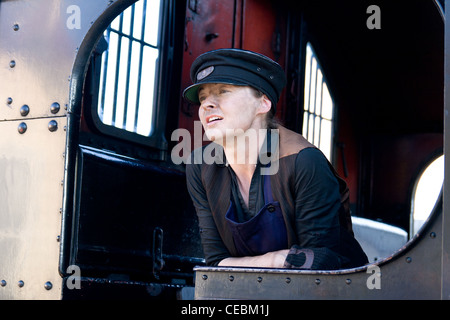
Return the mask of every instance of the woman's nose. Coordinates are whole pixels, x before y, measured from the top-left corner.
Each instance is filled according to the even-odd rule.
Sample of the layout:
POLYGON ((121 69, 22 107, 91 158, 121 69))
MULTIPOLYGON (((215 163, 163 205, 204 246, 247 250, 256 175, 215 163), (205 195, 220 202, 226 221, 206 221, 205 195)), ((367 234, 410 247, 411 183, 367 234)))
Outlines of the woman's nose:
POLYGON ((205 110, 212 109, 217 107, 217 104, 215 100, 212 96, 209 96, 205 98, 201 101, 200 107, 205 110))

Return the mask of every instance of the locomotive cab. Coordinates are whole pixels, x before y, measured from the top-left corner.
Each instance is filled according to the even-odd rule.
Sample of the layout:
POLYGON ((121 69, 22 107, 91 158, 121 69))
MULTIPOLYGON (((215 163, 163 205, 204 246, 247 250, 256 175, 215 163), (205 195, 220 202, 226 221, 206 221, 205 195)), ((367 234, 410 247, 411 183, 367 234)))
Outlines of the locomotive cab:
POLYGON ((448 75, 444 1, 310 1, 234 0, 218 1, 190 0, 132 0, 78 1, 52 0, 53 11, 28 0, 0 1, 0 61, 3 65, 0 89, 5 102, 0 111, 0 130, 5 138, 0 144, 0 201, 4 204, 0 217, 0 297, 7 299, 83 299, 110 298, 179 299, 352 299, 449 298, 448 241, 449 223, 445 211, 446 190, 444 176, 444 124, 448 101, 444 101, 448 75), (277 107, 276 117, 286 127, 301 134, 323 152, 349 186, 354 234, 369 257, 369 264, 352 269, 330 271, 205 267, 196 214, 186 187, 185 165, 173 160, 172 151, 181 142, 193 147, 208 143, 198 132, 198 107, 182 99, 182 90, 191 84, 188 70, 199 54, 218 48, 239 48, 260 52, 279 62, 287 74, 287 85, 277 107), (201 141, 182 141, 172 133, 180 128, 201 141), (420 214, 422 189, 432 190, 430 203, 420 214), (425 177, 431 177, 431 183, 423 188, 425 177))

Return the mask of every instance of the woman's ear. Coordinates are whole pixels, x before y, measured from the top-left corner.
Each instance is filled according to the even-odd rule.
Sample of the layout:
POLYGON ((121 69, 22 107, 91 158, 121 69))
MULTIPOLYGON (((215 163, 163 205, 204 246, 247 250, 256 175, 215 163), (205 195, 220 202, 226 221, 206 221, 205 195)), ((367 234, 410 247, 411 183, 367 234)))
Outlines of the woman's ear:
POLYGON ((261 98, 261 103, 259 109, 259 113, 266 113, 270 111, 272 106, 272 103, 270 99, 264 94, 263 95, 261 98))

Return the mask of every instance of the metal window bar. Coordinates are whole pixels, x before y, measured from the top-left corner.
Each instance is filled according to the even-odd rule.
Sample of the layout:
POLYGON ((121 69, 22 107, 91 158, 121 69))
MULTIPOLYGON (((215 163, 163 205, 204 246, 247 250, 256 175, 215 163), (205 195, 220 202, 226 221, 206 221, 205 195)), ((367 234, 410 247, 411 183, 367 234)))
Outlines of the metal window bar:
POLYGON ((309 85, 308 86, 308 92, 307 101, 304 106, 304 113, 306 113, 306 117, 303 118, 306 120, 306 125, 303 133, 307 140, 309 140, 309 132, 310 120, 309 122, 310 115, 309 108, 311 96, 311 85, 312 69, 312 65, 313 59, 312 58, 308 61, 309 63, 309 73, 308 80, 310 81, 305 81, 305 84, 309 85))
MULTIPOLYGON (((112 110, 113 110, 113 114, 112 125, 116 127, 117 115, 117 98, 118 90, 119 72, 120 68, 121 52, 122 36, 119 36, 118 39, 116 59, 116 64, 114 82, 114 96, 112 110)), ((119 29, 120 33, 122 31, 123 23, 123 11, 120 15, 119 25, 119 29)), ((114 30, 109 25, 110 32, 114 30)))
MULTIPOLYGON (((129 90, 130 70, 132 54, 132 47, 133 41, 129 38, 128 44, 128 55, 126 75, 125 90, 124 111, 122 129, 126 129, 128 110, 128 98, 129 90)), ((133 4, 131 8, 130 29, 130 35, 133 35, 134 19, 135 6, 133 4)), ((124 37, 126 35, 121 35, 120 38, 124 37)), ((136 121, 134 127, 136 127, 136 121)))
POLYGON ((139 103, 141 87, 142 71, 144 56, 144 46, 159 50, 159 47, 151 44, 144 40, 145 32, 147 4, 147 0, 141 0, 143 5, 141 14, 142 16, 141 33, 139 38, 134 37, 134 26, 136 14, 140 13, 136 11, 134 3, 130 8, 131 12, 129 34, 124 32, 124 11, 115 19, 119 19, 119 23, 117 28, 112 27, 113 24, 109 25, 104 34, 108 40, 108 44, 112 33, 116 34, 118 38, 117 43, 117 48, 108 47, 104 54, 102 69, 102 76, 100 90, 98 111, 100 118, 105 124, 104 117, 105 107, 112 107, 112 120, 110 125, 127 130, 128 112, 129 105, 130 83, 130 76, 137 77, 136 94, 136 101, 134 106, 134 117, 132 125, 133 132, 137 132, 137 128, 139 113, 139 103), (126 71, 125 72, 126 81, 124 82, 125 88, 119 88, 119 76, 123 76, 120 72, 122 48, 122 43, 124 37, 128 40, 126 71), (137 74, 131 75, 131 61, 133 57, 133 44, 138 42, 139 48, 137 74), (105 94, 108 81, 113 81, 113 93, 112 106, 105 106, 105 94), (118 108, 118 95, 119 89, 124 89, 123 110, 122 124, 118 123, 119 119, 118 108), (110 50, 116 50, 116 57, 114 75, 108 75, 108 64, 115 61, 109 61, 110 50))
MULTIPOLYGON (((142 42, 138 42, 140 43, 139 60, 138 75, 138 79, 141 79, 142 71, 143 50, 145 45, 148 44, 143 41, 145 33, 145 28, 146 16, 145 16, 147 5, 147 1, 145 0, 143 4, 142 17, 141 34, 141 38, 142 42)), ((134 120, 135 130, 137 130, 138 117, 139 113, 139 97, 141 86, 141 81, 138 81, 137 86, 135 112, 135 118, 134 120)), ((157 49, 157 48, 149 44, 148 45, 157 49)))

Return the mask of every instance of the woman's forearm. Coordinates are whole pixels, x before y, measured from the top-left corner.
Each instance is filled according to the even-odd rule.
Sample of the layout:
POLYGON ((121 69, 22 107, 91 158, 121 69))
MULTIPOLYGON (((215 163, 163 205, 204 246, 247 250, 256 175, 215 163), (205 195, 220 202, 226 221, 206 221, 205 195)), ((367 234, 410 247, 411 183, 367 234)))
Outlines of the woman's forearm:
POLYGON ((219 262, 218 266, 241 267, 254 267, 277 268, 283 268, 289 249, 279 250, 280 251, 269 252, 265 254, 257 256, 235 257, 230 257, 223 260, 219 262))

